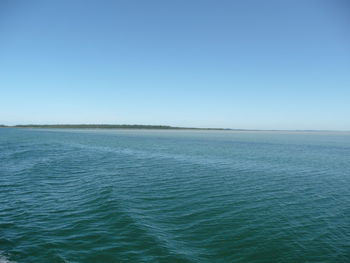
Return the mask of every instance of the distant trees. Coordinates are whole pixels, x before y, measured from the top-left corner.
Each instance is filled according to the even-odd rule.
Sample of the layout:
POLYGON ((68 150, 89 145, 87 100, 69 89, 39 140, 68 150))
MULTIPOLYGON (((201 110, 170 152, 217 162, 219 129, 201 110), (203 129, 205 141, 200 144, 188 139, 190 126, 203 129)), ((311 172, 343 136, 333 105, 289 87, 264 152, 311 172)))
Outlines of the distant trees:
POLYGON ((231 129, 213 128, 195 128, 181 127, 177 127, 161 125, 140 125, 136 124, 132 125, 124 124, 73 124, 50 124, 46 125, 38 124, 28 124, 24 125, 19 125, 11 126, 9 127, 26 128, 71 128, 86 129, 84 128, 93 129, 185 129, 190 130, 188 129, 195 130, 229 130, 231 129))
POLYGON ((64 124, 44 125, 31 124, 27 125, 16 125, 13 127, 28 128, 91 128, 95 128, 112 129, 116 129, 120 128, 125 129, 177 129, 178 127, 165 126, 159 125, 127 125, 121 124, 123 125, 105 124, 64 124))

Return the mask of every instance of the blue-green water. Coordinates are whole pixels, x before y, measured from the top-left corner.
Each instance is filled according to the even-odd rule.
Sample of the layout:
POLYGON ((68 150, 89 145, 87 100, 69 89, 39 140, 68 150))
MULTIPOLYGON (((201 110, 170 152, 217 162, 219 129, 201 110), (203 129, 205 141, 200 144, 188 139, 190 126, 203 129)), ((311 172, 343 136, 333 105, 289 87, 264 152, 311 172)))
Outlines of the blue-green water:
POLYGON ((350 262, 350 133, 307 133, 187 131, 97 130, 61 130, 7 129, 0 129, 0 262, 39 263, 72 262, 102 263, 119 262, 162 262, 167 263, 198 262, 292 262, 350 262))

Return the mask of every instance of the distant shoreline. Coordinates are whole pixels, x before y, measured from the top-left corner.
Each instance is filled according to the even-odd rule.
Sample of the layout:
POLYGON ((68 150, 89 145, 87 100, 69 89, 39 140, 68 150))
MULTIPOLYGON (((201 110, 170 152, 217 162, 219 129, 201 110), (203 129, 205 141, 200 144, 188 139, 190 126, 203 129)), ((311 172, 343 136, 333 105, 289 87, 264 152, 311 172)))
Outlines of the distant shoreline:
POLYGON ((132 125, 126 124, 69 124, 27 124, 23 125, 0 125, 0 128, 36 128, 59 129, 133 129, 137 130, 138 129, 161 130, 189 130, 220 131, 231 131, 254 132, 350 132, 350 131, 340 130, 278 130, 248 129, 219 128, 209 128, 187 127, 181 127, 162 125, 142 125, 134 124, 132 125))
POLYGON ((65 128, 72 129, 148 129, 171 130, 243 130, 245 129, 239 129, 219 128, 207 128, 185 127, 178 127, 162 125, 136 125, 138 124, 131 125, 123 124, 119 125, 111 124, 50 124, 46 125, 32 124, 28 124, 24 125, 0 125, 0 128, 50 128, 67 129, 65 128))

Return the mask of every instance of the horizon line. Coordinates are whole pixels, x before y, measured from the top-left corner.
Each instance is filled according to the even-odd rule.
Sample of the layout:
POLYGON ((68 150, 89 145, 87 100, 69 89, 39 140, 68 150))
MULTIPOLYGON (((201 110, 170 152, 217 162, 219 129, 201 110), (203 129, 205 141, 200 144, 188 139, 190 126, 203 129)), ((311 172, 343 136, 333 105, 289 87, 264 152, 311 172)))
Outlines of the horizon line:
POLYGON ((335 130, 311 129, 256 129, 234 128, 223 128, 217 127, 213 128, 201 127, 188 127, 165 125, 161 125, 129 124, 94 124, 90 123, 86 124, 83 123, 79 124, 22 124, 10 125, 0 124, 0 128, 59 128, 84 129, 94 128, 101 129, 146 129, 169 130, 210 130, 233 131, 269 131, 302 132, 350 132, 350 130, 335 130))

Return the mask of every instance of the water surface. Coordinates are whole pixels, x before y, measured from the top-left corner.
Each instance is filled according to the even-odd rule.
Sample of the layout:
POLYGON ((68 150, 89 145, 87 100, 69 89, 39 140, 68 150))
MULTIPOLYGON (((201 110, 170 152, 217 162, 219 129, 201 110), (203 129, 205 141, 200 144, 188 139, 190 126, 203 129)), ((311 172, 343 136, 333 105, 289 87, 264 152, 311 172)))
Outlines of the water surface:
POLYGON ((33 262, 37 263, 74 262, 94 263, 125 262, 162 262, 167 263, 214 262, 350 262, 350 133, 239 132, 215 131, 88 130, 20 129, 2 128, 0 132, 0 262, 33 262))

